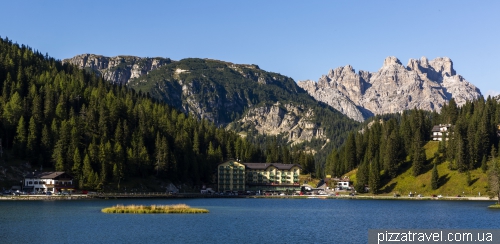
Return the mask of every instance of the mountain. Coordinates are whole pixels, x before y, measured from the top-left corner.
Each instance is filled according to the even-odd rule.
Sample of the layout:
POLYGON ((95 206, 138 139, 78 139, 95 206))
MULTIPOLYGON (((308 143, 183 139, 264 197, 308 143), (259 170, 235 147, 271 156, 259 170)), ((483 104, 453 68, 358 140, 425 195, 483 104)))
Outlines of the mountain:
POLYGON ((294 80, 281 74, 270 72, 260 69, 257 65, 239 64, 209 59, 190 58, 179 60, 142 58, 129 56, 121 56, 110 58, 97 55, 86 54, 62 61, 71 63, 83 68, 89 68, 102 74, 111 82, 124 84, 138 91, 147 93, 151 96, 185 112, 192 114, 201 119, 206 119, 220 126, 227 127, 244 135, 255 132, 262 135, 280 135, 289 143, 308 142, 312 140, 319 140, 321 147, 333 137, 334 144, 339 145, 345 137, 347 131, 355 127, 357 123, 326 105, 318 102, 306 92, 298 86, 294 80), (138 64, 149 64, 142 66, 138 64))
POLYGON ((430 61, 423 56, 420 60, 410 59, 406 67, 395 57, 388 57, 379 71, 373 72, 362 71, 357 72, 349 65, 330 70, 328 74, 323 76, 316 82, 309 80, 299 82, 297 84, 318 100, 326 103, 354 120, 361 121, 374 115, 390 113, 395 113, 414 108, 439 112, 442 106, 452 98, 459 106, 464 104, 468 100, 472 100, 481 96, 480 90, 456 73, 453 67, 453 62, 447 57, 434 59, 430 61))
MULTIPOLYGON (((251 143, 232 131, 220 128, 205 120, 199 120, 191 115, 187 115, 176 109, 123 85, 113 84, 94 74, 68 64, 63 64, 57 60, 25 46, 0 37, 0 152, 0 188, 10 189, 12 185, 9 181, 38 169, 48 171, 65 171, 75 177, 74 184, 80 189, 98 190, 139 189, 143 190, 147 188, 166 191, 161 185, 167 181, 195 185, 199 188, 204 184, 215 184, 213 173, 219 163, 231 158, 238 158, 244 161, 260 162, 262 158, 266 158, 259 146, 251 143)), ((294 157, 288 162, 299 163, 299 157, 294 157)))
POLYGON ((69 63, 79 67, 96 73, 103 76, 105 80, 110 81, 115 84, 127 84, 130 80, 141 76, 166 64, 171 63, 171 60, 167 58, 143 58, 132 56, 126 56, 106 57, 101 55, 89 54, 82 54, 69 59, 64 59, 62 63, 69 63))

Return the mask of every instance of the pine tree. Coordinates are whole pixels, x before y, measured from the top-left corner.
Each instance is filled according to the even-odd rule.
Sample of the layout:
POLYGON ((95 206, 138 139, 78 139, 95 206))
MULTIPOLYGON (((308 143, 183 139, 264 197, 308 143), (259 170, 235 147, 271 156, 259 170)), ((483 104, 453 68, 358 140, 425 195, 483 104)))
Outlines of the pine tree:
POLYGON ((426 156, 425 157, 425 152, 423 148, 421 147, 415 146, 414 149, 414 154, 412 162, 413 168, 413 176, 417 176, 421 174, 423 170, 426 156))
MULTIPOLYGON (((115 182, 119 182, 120 179, 120 173, 119 169, 116 162, 115 164, 114 162, 113 167, 113 179, 115 182)), ((119 187, 119 183, 118 184, 118 189, 119 187)))
POLYGON ((403 148, 399 145, 401 145, 401 141, 399 138, 397 130, 393 130, 388 139, 385 147, 384 164, 384 168, 390 177, 391 178, 395 178, 397 175, 398 170, 400 161, 401 161, 401 151, 403 148))
POLYGON ((486 173, 487 169, 488 169, 487 164, 486 155, 484 155, 482 160, 481 163, 481 168, 483 173, 486 173))
POLYGON ((27 151, 29 155, 31 158, 35 158, 36 155, 38 155, 37 145, 38 145, 37 141, 38 137, 37 125, 36 125, 34 117, 31 117, 29 123, 28 129, 27 144, 27 151))
POLYGON ((492 197, 497 197, 497 204, 500 204, 500 169, 498 163, 496 159, 496 151, 494 147, 493 148, 491 152, 491 158, 489 167, 488 171, 488 175, 489 191, 492 197))
POLYGON ((41 142, 41 154, 43 158, 44 159, 48 159, 51 154, 52 144, 52 140, 47 124, 44 124, 42 131, 41 142))
POLYGON ((471 186, 472 184, 472 180, 471 176, 470 171, 466 171, 466 181, 468 186, 471 186))
POLYGON ((16 135, 14 141, 14 147, 16 154, 20 156, 21 157, 25 157, 27 138, 27 133, 25 125, 25 121, 23 116, 21 116, 19 120, 18 125, 16 131, 16 135))
POLYGON ((62 146, 59 142, 55 147, 53 155, 54 166, 56 171, 63 171, 67 170, 65 168, 66 163, 64 160, 65 156, 63 151, 62 146))
POLYGON ((82 179, 83 177, 82 166, 82 162, 80 153, 78 148, 75 148, 75 150, 73 156, 73 161, 72 172, 75 179, 79 184, 79 188, 83 187, 83 183, 82 179))
POLYGON ((437 168, 437 164, 434 164, 432 172, 431 181, 431 186, 433 190, 438 189, 439 187, 439 176, 437 168))
POLYGON ((370 165, 370 171, 369 184, 370 192, 374 194, 378 194, 379 190, 379 189, 381 186, 380 171, 378 159, 375 159, 370 165))
POLYGON ((347 140, 346 144, 345 159, 346 167, 348 171, 352 170, 357 166, 356 153, 356 146, 355 137, 353 133, 350 133, 347 140))
POLYGON ((364 192, 365 190, 365 185, 369 184, 368 183, 369 175, 369 164, 368 164, 365 159, 359 166, 356 174, 356 178, 357 180, 355 186, 355 190, 358 192, 364 192))

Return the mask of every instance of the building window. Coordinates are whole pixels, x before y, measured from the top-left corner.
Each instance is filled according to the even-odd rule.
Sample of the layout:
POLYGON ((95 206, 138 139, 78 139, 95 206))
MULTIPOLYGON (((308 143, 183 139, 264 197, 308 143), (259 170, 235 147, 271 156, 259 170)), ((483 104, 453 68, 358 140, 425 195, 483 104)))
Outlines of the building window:
POLYGON ((29 181, 28 184, 31 185, 34 183, 31 181, 29 181))

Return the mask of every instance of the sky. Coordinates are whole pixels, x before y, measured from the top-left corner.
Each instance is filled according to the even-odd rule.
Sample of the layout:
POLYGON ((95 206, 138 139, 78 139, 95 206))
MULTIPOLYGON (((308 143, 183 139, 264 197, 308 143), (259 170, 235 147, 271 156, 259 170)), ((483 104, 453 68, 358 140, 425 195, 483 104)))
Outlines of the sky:
POLYGON ((328 1, 262 0, 243 1, 235 0, 201 1, 180 0, 102 1, 86 0, 21 1, 4 1, 0 10, 0 36, 27 46, 60 60, 84 53, 102 54, 106 56, 129 55, 144 57, 166 57, 176 60, 190 57, 216 59, 241 64, 257 64, 261 69, 286 75, 297 81, 310 79, 316 81, 331 69, 350 64, 356 70, 375 72, 380 69, 386 56, 396 56, 406 66, 410 58, 418 59, 424 56, 431 60, 437 57, 448 57, 452 59, 456 72, 478 87, 485 96, 500 93, 499 63, 500 49, 500 1, 423 0, 415 1, 332 0, 328 1))

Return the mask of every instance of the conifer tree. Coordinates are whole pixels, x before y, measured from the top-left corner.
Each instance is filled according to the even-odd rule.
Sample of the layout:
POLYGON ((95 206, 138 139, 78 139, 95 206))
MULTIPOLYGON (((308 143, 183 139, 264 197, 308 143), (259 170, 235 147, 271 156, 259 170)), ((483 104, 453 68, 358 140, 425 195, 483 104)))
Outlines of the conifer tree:
POLYGON ((423 170, 426 157, 425 152, 422 146, 420 139, 419 133, 418 131, 415 133, 416 137, 414 138, 413 145, 412 162, 413 170, 412 172, 413 176, 417 176, 421 174, 423 170))
POLYGON ((345 155, 345 160, 346 168, 348 171, 353 170, 357 165, 356 152, 356 146, 355 137, 353 133, 350 133, 347 140, 346 144, 345 155))
POLYGON ((497 204, 500 204, 500 169, 498 163, 496 159, 496 151, 494 147, 493 148, 491 152, 491 158, 489 167, 488 172, 488 180, 489 192, 492 197, 497 197, 497 204))
POLYGON ((471 175, 469 170, 465 172, 466 176, 466 181, 468 186, 471 186, 472 184, 472 180, 471 175))
POLYGON ((14 147, 16 154, 20 156, 20 157, 24 157, 25 155, 26 150, 27 134, 24 117, 22 115, 19 120, 18 125, 16 130, 16 134, 14 142, 14 147))
POLYGON ((437 164, 434 164, 431 177, 431 186, 433 190, 438 189, 439 187, 439 176, 437 168, 437 164))
MULTIPOLYGON (((369 176, 370 172, 369 169, 369 165, 367 161, 366 160, 362 160, 364 161, 359 165, 358 170, 356 176, 357 181, 355 187, 356 191, 360 192, 364 192, 365 190, 365 185, 369 184, 368 183, 369 176)), ((365 155, 365 159, 367 158, 365 155)))
POLYGON ((483 173, 486 173, 487 169, 488 169, 486 155, 484 155, 482 160, 481 163, 481 169, 483 173))
POLYGON ((399 165, 399 164, 401 160, 401 150, 403 150, 404 149, 400 146, 401 144, 397 130, 393 130, 390 135, 388 140, 387 140, 385 148, 384 161, 384 168, 388 174, 390 178, 396 178, 399 165))
POLYGON ((379 190, 379 189, 381 186, 380 170, 379 165, 378 159, 376 158, 370 165, 370 171, 369 184, 370 192, 374 194, 378 194, 379 190))
POLYGON ((28 128, 27 145, 27 151, 28 155, 32 158, 35 158, 35 155, 38 155, 38 151, 37 149, 38 145, 37 141, 38 137, 38 132, 35 120, 33 116, 30 119, 28 128))
POLYGON ((78 148, 75 148, 75 150, 73 156, 73 163, 72 170, 71 170, 75 179, 78 183, 80 188, 83 187, 83 183, 82 179, 83 177, 82 166, 82 162, 80 153, 78 148))

